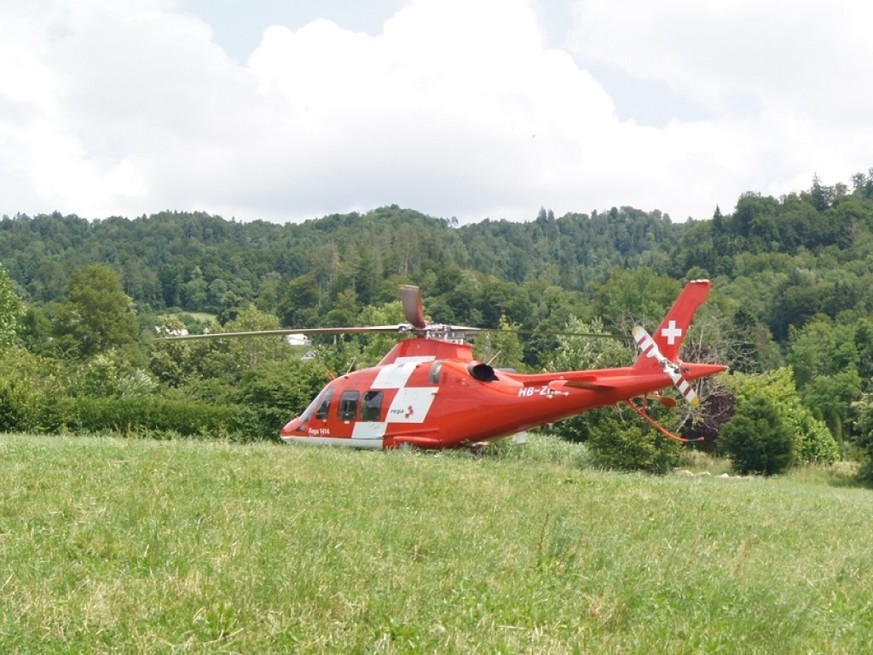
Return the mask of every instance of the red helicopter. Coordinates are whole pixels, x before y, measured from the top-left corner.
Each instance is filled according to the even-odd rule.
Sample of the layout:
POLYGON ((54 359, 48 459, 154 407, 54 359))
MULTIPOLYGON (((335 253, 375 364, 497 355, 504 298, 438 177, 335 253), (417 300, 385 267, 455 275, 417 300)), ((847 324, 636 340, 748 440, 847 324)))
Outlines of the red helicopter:
POLYGON ((280 429, 283 442, 374 448, 415 447, 429 449, 466 447, 476 450, 489 442, 597 408, 625 403, 664 435, 680 442, 692 441, 669 432, 647 413, 647 399, 652 396, 669 408, 676 402, 658 392, 673 385, 692 405, 700 402, 689 382, 727 370, 726 365, 681 362, 678 352, 697 308, 706 300, 712 286, 710 280, 689 281, 653 335, 638 325, 631 333, 641 353, 630 367, 529 374, 500 369, 476 360, 466 337, 482 329, 426 322, 419 288, 407 284, 399 288, 406 324, 363 327, 290 329, 166 337, 170 339, 187 339, 279 335, 357 334, 388 331, 414 335, 398 342, 376 366, 347 373, 331 381, 302 413, 280 429))
POLYGON ((329 382, 302 414, 282 427, 280 436, 285 442, 375 448, 415 447, 424 449, 480 447, 490 441, 550 423, 593 409, 624 402, 666 436, 681 441, 689 441, 669 432, 647 414, 646 400, 651 395, 670 407, 676 402, 658 392, 674 385, 685 399, 695 404, 699 401, 689 382, 725 371, 726 365, 680 362, 678 352, 697 308, 706 300, 712 284, 707 279, 688 282, 652 337, 639 325, 632 334, 641 353, 630 367, 528 374, 502 370, 474 359, 472 348, 463 338, 478 329, 427 323, 418 287, 401 286, 401 300, 408 325, 271 331, 280 334, 298 333, 315 334, 400 330, 414 337, 400 340, 376 366, 347 373, 329 382))

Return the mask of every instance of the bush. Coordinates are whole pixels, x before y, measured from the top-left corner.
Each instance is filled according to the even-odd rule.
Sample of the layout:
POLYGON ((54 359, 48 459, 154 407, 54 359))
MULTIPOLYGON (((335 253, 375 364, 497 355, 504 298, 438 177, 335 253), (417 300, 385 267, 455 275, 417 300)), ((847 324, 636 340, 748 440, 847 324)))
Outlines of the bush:
POLYGON ((283 425, 303 412, 315 396, 330 379, 324 365, 314 360, 305 361, 295 358, 288 358, 283 360, 263 362, 245 374, 229 398, 241 407, 238 418, 240 430, 250 439, 276 438, 283 425))
POLYGON ((3 366, 0 370, 0 431, 13 432, 35 432, 56 431, 64 425, 64 410, 65 387, 62 381, 65 377, 60 364, 52 360, 34 355, 21 348, 8 348, 0 351, 3 361, 3 366))
POLYGON ((789 426, 793 428, 795 435, 794 463, 801 464, 832 464, 840 458, 840 448, 824 421, 815 418, 807 408, 803 407, 804 411, 796 413, 789 417, 789 426))
POLYGON ((854 415, 853 426, 853 431, 855 435, 855 443, 859 451, 861 464, 858 474, 859 482, 868 486, 873 486, 873 394, 864 393, 859 400, 853 403, 851 407, 854 415))
POLYGON ((24 423, 24 395, 21 391, 20 386, 4 382, 0 388, 0 431, 7 432, 12 432, 20 430, 20 426, 24 423))
POLYGON ((639 470, 657 474, 665 474, 677 466, 681 457, 681 448, 678 443, 667 438, 655 430, 637 420, 625 421, 615 410, 605 409, 587 413, 593 420, 589 428, 588 444, 594 465, 604 468, 627 471, 635 471, 639 470))
POLYGON ((839 446, 823 421, 815 417, 812 411, 802 403, 796 389, 792 368, 781 368, 774 371, 760 374, 733 374, 726 379, 730 387, 735 393, 739 403, 748 402, 756 398, 765 400, 773 406, 783 424, 788 427, 794 442, 791 465, 818 464, 831 464, 841 456, 839 446))
POLYGON ((84 398, 76 401, 76 416, 70 428, 77 432, 97 433, 110 432, 123 435, 146 434, 153 436, 191 436, 221 438, 232 438, 237 432, 236 418, 239 408, 233 405, 219 405, 157 398, 141 399, 111 398, 84 398))
POLYGON ((784 472, 792 462, 795 441, 792 431, 782 418, 776 407, 764 397, 757 396, 746 400, 741 400, 732 419, 723 426, 719 440, 719 448, 730 457, 734 470, 742 474, 755 474, 772 475, 784 472))

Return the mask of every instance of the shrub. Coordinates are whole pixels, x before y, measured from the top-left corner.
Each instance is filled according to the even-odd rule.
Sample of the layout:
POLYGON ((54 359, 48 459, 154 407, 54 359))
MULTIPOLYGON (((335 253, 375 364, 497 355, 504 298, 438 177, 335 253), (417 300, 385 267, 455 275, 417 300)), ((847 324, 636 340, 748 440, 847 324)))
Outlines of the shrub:
POLYGON ((854 415, 853 425, 855 437, 855 443, 860 452, 861 465, 858 474, 859 482, 869 486, 873 486, 873 394, 864 393, 859 400, 853 403, 851 407, 854 415))
POLYGON ((639 470, 657 474, 667 473, 680 463, 681 449, 679 444, 669 439, 637 420, 625 421, 616 411, 605 409, 585 414, 594 419, 589 427, 588 444, 594 465, 610 469, 629 471, 639 470))
POLYGON ((789 367, 761 374, 736 374, 729 376, 726 380, 741 404, 756 398, 763 399, 770 403, 776 411, 782 423, 788 427, 794 442, 791 465, 818 463, 823 464, 831 464, 839 458, 840 453, 839 446, 823 421, 815 417, 812 411, 803 404, 796 388, 793 371, 789 367))
POLYGON ((13 347, 0 350, 0 355, 3 359, 3 366, 0 370, 0 430, 10 432, 17 431, 40 432, 58 430, 64 423, 63 415, 64 409, 65 385, 60 381, 65 377, 61 370, 61 365, 53 360, 36 356, 21 348, 13 347))
POLYGON ((74 376, 74 385, 70 391, 77 396, 99 398, 114 397, 141 398, 152 394, 156 388, 156 384, 145 371, 134 367, 124 360, 118 351, 112 350, 96 356, 77 370, 74 376))
POLYGON ((233 437, 237 430, 236 417, 239 409, 233 405, 219 405, 180 400, 170 400, 158 398, 138 399, 116 398, 84 398, 76 400, 76 416, 70 428, 77 432, 100 433, 109 432, 126 435, 133 434, 148 434, 152 436, 193 436, 223 438, 233 437))
POLYGON ((719 448, 731 458, 732 468, 742 474, 756 474, 771 475, 781 473, 791 464, 795 441, 792 432, 772 402, 763 397, 756 396, 746 400, 740 400, 736 412, 730 421, 723 426, 719 440, 719 448))
POLYGON ((313 360, 304 361, 297 358, 288 358, 281 360, 264 362, 246 373, 231 396, 231 400, 241 407, 238 417, 239 429, 246 436, 246 440, 269 439, 276 438, 283 425, 303 411, 319 391, 330 379, 323 364, 313 360))
POLYGON ((4 382, 0 388, 0 431, 9 432, 20 430, 21 426, 24 422, 24 398, 20 386, 4 382))

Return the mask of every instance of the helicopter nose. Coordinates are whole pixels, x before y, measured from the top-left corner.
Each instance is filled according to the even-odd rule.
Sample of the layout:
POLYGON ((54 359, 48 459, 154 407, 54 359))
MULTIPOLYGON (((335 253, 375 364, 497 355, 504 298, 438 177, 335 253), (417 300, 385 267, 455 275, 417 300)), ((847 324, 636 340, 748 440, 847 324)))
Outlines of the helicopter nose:
POLYGON ((298 436, 306 431, 306 423, 299 418, 295 418, 283 427, 280 433, 282 437, 298 436))

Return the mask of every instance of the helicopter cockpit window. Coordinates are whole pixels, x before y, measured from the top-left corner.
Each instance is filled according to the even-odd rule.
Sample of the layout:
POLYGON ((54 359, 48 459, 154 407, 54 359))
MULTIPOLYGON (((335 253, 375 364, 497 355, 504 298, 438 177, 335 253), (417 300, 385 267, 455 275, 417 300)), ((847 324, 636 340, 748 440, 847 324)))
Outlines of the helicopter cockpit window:
POLYGON ((346 391, 341 394, 338 412, 339 419, 346 421, 354 420, 356 417, 359 398, 359 393, 356 391, 346 391))
POLYGON ((384 395, 384 391, 367 391, 363 397, 363 403, 361 413, 361 420, 366 421, 378 421, 381 413, 381 409, 384 395))
POLYGON ((431 384, 438 384, 439 382, 440 375, 443 365, 443 360, 435 360, 431 366, 429 379, 431 384))
POLYGON ((331 400, 334 393, 334 387, 328 387, 323 393, 321 399, 316 399, 317 403, 317 408, 315 414, 315 418, 319 420, 327 420, 331 400))

